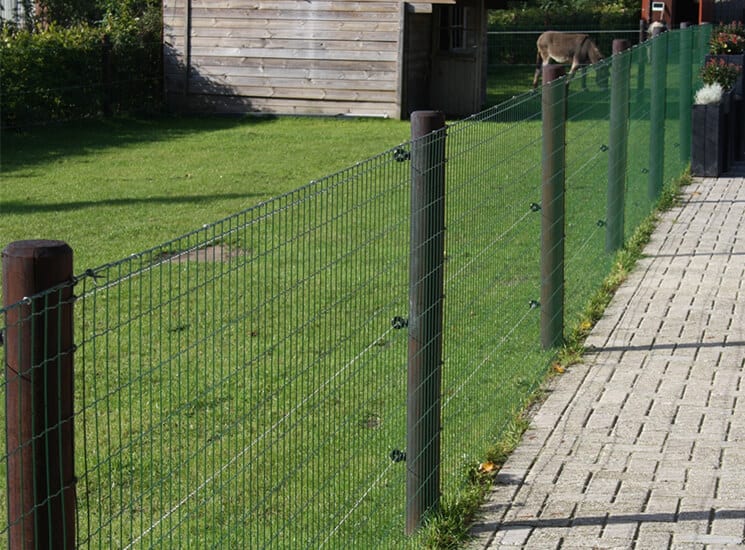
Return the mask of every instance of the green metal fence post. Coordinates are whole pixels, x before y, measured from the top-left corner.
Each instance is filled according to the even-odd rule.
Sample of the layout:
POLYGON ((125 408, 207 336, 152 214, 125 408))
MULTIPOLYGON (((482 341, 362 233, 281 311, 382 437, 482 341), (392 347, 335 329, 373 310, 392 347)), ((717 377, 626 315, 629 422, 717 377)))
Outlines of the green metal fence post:
POLYGON ((668 38, 671 34, 666 32, 652 39, 651 88, 650 113, 650 162, 648 186, 648 195, 651 200, 655 200, 660 196, 663 184, 665 159, 664 153, 666 104, 667 66, 667 58, 668 38))
POLYGON ((73 362, 72 286, 64 284, 72 280, 72 251, 65 243, 58 241, 20 241, 9 244, 2 253, 4 307, 23 302, 22 307, 10 307, 6 312, 5 352, 8 520, 9 549, 14 550, 29 548, 73 549, 75 545, 75 502, 73 412, 73 362), (37 298, 30 298, 58 285, 62 287, 37 298))
POLYGON ((407 429, 406 534, 412 534, 420 524, 425 514, 438 509, 440 494, 440 411, 444 277, 445 190, 445 119, 442 113, 434 111, 417 111, 411 115, 411 166, 412 182, 411 193, 409 331, 407 401, 407 429))
POLYGON ((565 156, 567 105, 566 79, 561 79, 565 71, 562 65, 548 65, 543 67, 542 106, 542 187, 541 268, 541 344, 545 350, 561 344, 563 340, 564 308, 564 249, 565 227, 565 156))
POLYGON ((691 113, 693 101, 692 94, 692 71, 693 49, 693 29, 686 24, 681 24, 680 35, 680 55, 679 60, 680 68, 679 103, 680 159, 685 162, 689 160, 691 155, 691 113))
POLYGON ((624 52, 630 48, 630 42, 626 40, 614 40, 611 73, 610 108, 610 131, 609 142, 607 204, 606 209, 606 251, 610 252, 620 249, 623 244, 624 236, 624 222, 625 210, 624 205, 627 157, 630 81, 630 52, 624 52))

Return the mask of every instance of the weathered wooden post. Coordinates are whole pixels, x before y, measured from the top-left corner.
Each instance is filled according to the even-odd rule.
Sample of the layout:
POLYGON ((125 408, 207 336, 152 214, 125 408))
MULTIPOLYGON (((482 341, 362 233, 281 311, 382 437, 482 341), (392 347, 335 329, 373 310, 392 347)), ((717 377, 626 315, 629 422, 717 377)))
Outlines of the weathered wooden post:
POLYGON ((440 411, 444 282, 445 196, 445 119, 442 113, 434 111, 417 111, 411 115, 411 175, 412 179, 411 198, 408 378, 407 390, 406 509, 406 534, 412 534, 420 524, 425 514, 438 509, 440 493, 440 411))
POLYGON ((667 81, 667 53, 669 33, 665 32, 652 39, 651 51, 652 53, 651 74, 650 123, 650 162, 648 186, 648 197, 654 201, 660 196, 664 182, 665 148, 666 89, 667 81))
POLYGON ((562 344, 563 339, 564 311, 564 253, 565 231, 565 156, 567 105, 566 81, 561 79, 566 72, 562 65, 545 65, 543 69, 542 106, 542 185, 541 268, 541 344, 545 350, 562 344))
POLYGON ((624 240, 625 193, 627 157, 630 80, 630 52, 626 52, 630 47, 630 42, 626 40, 614 40, 611 74, 610 109, 610 125, 608 167, 608 177, 606 219, 606 251, 611 252, 621 248, 624 240))
POLYGON ((693 99, 692 88, 692 77, 693 73, 692 69, 693 51, 693 29, 689 27, 687 23, 681 23, 680 30, 679 75, 680 75, 679 88, 679 129, 680 159, 687 162, 691 156, 691 151, 692 129, 691 124, 693 99))
POLYGON ((75 500, 73 416, 73 396, 72 251, 65 243, 58 241, 20 241, 9 244, 2 253, 2 262, 5 317, 5 348, 7 473, 9 548, 15 550, 30 548, 71 549, 75 547, 75 500))

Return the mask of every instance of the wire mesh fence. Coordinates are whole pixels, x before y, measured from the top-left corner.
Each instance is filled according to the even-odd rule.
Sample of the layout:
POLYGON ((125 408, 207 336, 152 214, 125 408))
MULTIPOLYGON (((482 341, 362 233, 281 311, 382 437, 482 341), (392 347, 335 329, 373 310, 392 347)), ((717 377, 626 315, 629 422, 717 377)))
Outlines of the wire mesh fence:
MULTIPOLYGON (((26 372, 6 368, 0 397, 7 432, 2 430, 1 482, 9 495, 19 481, 8 482, 22 452, 38 453, 53 432, 55 419, 41 416, 32 434, 19 434, 14 388, 27 380, 33 393, 52 393, 46 367, 74 355, 74 480, 60 474, 58 486, 36 487, 18 509, 12 497, 0 503, 0 538, 15 537, 16 548, 46 546, 55 530, 41 507, 75 489, 75 545, 84 548, 208 547, 297 548, 399 548, 417 545, 417 538, 405 536, 406 484, 412 457, 407 455, 407 351, 410 347, 410 185, 417 140, 399 146, 324 179, 126 259, 82 272, 62 287, 73 291, 73 354, 43 329, 33 329, 42 356, 33 356, 26 372)), ((456 494, 489 445, 497 441, 545 375, 555 351, 540 345, 542 193, 543 167, 541 94, 528 93, 446 128, 445 158, 431 161, 445 173, 444 319, 437 337, 442 339, 439 452, 442 495, 456 494)), ((565 302, 568 327, 574 322, 610 268, 614 255, 606 245, 611 95, 605 82, 611 59, 561 82, 566 87, 565 194, 565 302)), ((629 79, 609 84, 628 88, 628 148, 623 183, 625 237, 655 207, 650 172, 666 180, 681 173, 688 159, 680 153, 679 35, 677 31, 621 54, 628 60, 629 79), (663 129, 650 127, 653 94, 662 94, 663 129), (663 87, 652 88, 653 72, 666 71, 663 87), (652 43, 665 48, 664 64, 651 54, 652 43), (653 155, 662 134, 662 158, 653 155)), ((5 355, 26 345, 19 329, 31 320, 58 314, 33 295, 1 310, 5 355)), ((57 470, 59 461, 46 450, 43 470, 57 470)), ((686 29, 697 45, 699 28, 686 29)), ((28 488, 30 473, 21 475, 20 484, 28 488)))
MULTIPOLYGON (((487 32, 488 66, 493 67, 508 65, 536 65, 536 41, 542 32, 550 29, 542 29, 513 27, 508 30, 491 30, 487 32)), ((639 42, 640 28, 605 29, 594 29, 588 30, 581 27, 569 28, 561 26, 554 26, 549 30, 589 34, 604 56, 610 56, 612 49, 612 41, 616 39, 625 39, 630 41, 633 46, 639 42)))

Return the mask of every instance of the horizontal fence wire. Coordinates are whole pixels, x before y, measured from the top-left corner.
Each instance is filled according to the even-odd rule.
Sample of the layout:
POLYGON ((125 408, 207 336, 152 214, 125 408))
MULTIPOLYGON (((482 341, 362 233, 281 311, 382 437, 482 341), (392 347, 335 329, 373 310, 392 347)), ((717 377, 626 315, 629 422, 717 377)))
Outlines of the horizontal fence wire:
MULTIPOLYGON (((406 499, 406 427, 411 159, 413 143, 406 143, 352 167, 129 258, 85 271, 74 279, 74 431, 77 546, 82 548, 219 547, 286 548, 403 548, 417 545, 417 538, 404 535, 406 499)), ((532 91, 447 127, 444 167, 446 191, 443 323, 441 379, 441 488, 446 497, 457 493, 489 447, 500 439, 544 378, 556 350, 543 350, 540 344, 542 135, 541 95, 532 91)), ((610 121, 607 60, 566 78, 565 299, 568 332, 611 267, 613 255, 605 246, 610 121)), ((624 192, 626 239, 653 208, 656 200, 648 194, 653 131, 664 131, 663 178, 679 176, 687 161, 679 154, 678 30, 667 37, 666 67, 651 67, 652 40, 630 50, 628 145, 624 192), (666 70, 664 129, 650 129, 651 70, 666 70)), ((55 312, 27 309, 35 296, 0 311, 3 346, 22 319, 55 312)), ((13 424, 0 434, 2 489, 17 449, 6 450, 13 424)), ((21 375, 5 372, 0 392, 4 424, 8 391, 21 375)), ((1 503, 0 537, 7 538, 12 527, 6 498, 1 503)), ((704 54, 697 49, 692 62, 696 70, 704 54)))

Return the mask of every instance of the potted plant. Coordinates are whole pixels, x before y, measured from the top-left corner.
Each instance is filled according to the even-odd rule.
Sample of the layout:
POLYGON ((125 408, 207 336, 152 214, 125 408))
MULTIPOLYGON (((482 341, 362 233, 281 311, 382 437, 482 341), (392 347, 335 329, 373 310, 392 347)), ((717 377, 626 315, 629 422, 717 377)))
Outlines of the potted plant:
POLYGON ((726 170, 728 165, 735 157, 735 145, 737 130, 732 89, 742 71, 742 67, 721 59, 711 59, 701 69, 701 76, 704 86, 696 93, 692 113, 691 172, 695 175, 711 177, 717 177, 726 170))
MULTIPOLYGON (((706 56, 706 62, 713 60, 719 60, 739 66, 741 69, 745 63, 745 27, 740 21, 717 26, 712 34, 709 46, 709 55, 706 56)), ((743 81, 740 77, 734 85, 736 95, 743 96, 743 81)))

